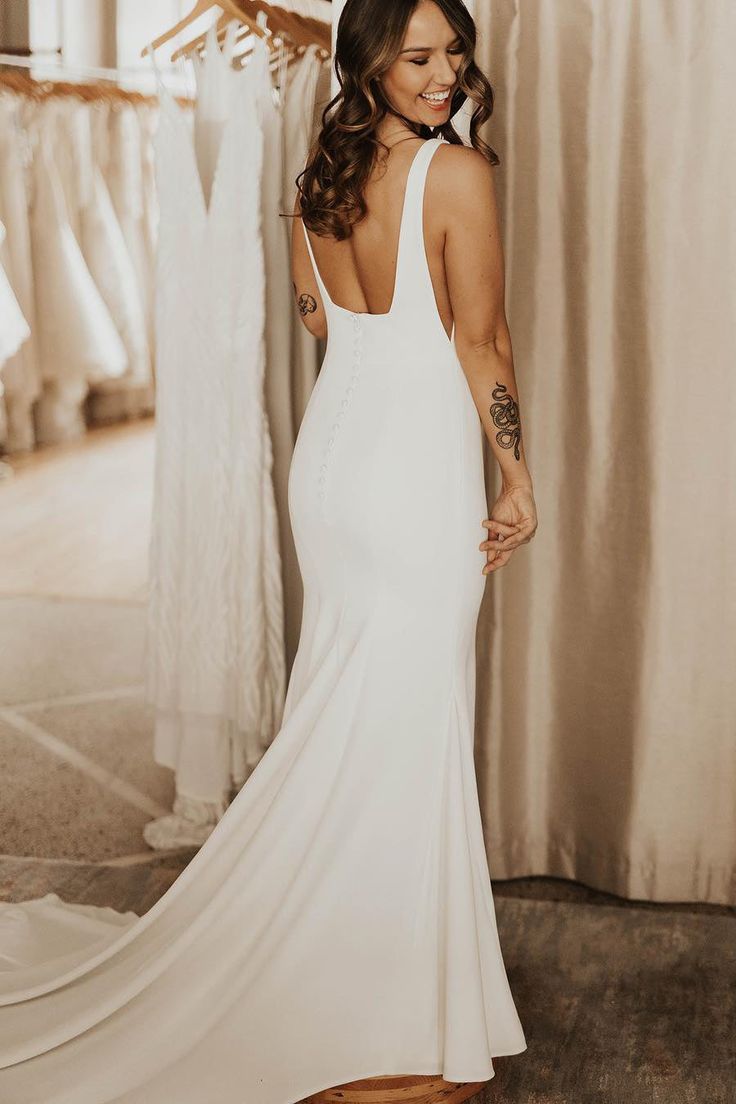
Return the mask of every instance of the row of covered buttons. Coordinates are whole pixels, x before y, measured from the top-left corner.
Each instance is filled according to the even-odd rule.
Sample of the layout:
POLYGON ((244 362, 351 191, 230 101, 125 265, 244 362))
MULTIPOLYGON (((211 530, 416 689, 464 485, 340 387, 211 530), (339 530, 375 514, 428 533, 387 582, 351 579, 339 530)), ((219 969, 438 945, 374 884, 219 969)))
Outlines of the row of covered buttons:
POLYGON ((360 316, 355 313, 351 315, 353 323, 353 343, 352 372, 350 380, 331 429, 323 462, 320 466, 319 485, 319 500, 324 500, 329 455, 334 446, 337 434, 341 426, 341 420, 349 404, 349 399, 356 387, 359 377, 363 352, 362 341, 362 328, 360 316))

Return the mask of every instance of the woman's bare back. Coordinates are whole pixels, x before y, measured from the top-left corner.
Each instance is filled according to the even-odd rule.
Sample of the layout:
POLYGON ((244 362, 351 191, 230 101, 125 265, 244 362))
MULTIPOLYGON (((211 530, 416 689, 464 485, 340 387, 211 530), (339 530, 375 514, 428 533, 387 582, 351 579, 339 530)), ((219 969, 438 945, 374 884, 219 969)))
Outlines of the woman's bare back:
MULTIPOLYGON (((399 230, 408 174, 412 161, 425 140, 412 136, 391 147, 386 158, 377 164, 363 192, 368 209, 365 218, 353 225, 351 237, 341 241, 320 237, 310 231, 310 240, 319 269, 330 297, 345 310, 385 315, 391 307, 395 285, 399 230)), ((432 203, 432 171, 427 178, 424 208, 424 242, 438 310, 448 336, 452 330, 452 315, 444 263, 445 227, 439 203, 432 203)))

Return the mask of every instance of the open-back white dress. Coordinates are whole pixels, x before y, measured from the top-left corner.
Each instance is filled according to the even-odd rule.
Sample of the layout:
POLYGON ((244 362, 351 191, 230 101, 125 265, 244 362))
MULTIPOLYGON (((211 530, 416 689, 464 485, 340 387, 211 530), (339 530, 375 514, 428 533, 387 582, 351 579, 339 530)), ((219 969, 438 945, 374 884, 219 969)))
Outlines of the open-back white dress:
POLYGON ((486 511, 480 422, 460 363, 437 310, 423 239, 423 187, 439 138, 420 145, 407 177, 393 304, 386 314, 354 313, 332 302, 317 272, 330 327, 327 352, 298 434, 289 479, 290 512, 304 585, 302 631, 288 689, 282 728, 208 839, 167 893, 143 917, 41 901, 0 910, 0 948, 6 955, 0 988, 0 1099, 25 1104, 292 1104, 317 1090, 362 1077, 437 1073, 454 1082, 493 1078, 493 1056, 522 1052, 527 1047, 501 958, 473 762, 474 636, 484 582, 478 536, 486 511))

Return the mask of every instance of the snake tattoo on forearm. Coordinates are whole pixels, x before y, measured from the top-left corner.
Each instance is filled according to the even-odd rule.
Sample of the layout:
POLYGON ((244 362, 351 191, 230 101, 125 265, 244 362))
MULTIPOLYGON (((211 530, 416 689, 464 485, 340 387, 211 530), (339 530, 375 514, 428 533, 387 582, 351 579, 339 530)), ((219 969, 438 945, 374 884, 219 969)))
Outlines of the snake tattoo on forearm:
POLYGON ((520 461, 520 454, 519 447, 521 439, 521 429, 518 403, 508 394, 506 386, 496 381, 496 386, 492 392, 492 398, 497 401, 493 402, 489 409, 494 424, 499 431, 496 435, 496 439, 500 447, 507 449, 514 448, 514 458, 520 461))

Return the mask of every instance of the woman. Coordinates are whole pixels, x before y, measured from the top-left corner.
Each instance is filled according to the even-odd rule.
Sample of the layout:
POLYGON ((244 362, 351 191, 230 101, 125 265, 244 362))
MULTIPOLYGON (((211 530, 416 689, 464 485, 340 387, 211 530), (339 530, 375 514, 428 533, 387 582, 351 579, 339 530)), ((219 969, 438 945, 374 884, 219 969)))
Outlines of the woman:
MULTIPOLYGON (((454 326, 454 344, 482 425, 501 469, 502 490, 488 519, 481 521, 493 534, 479 546, 486 554, 485 574, 507 564, 514 550, 531 539, 536 529, 536 509, 523 445, 510 338, 504 307, 504 267, 491 168, 499 160, 477 133, 492 112, 492 89, 474 62, 475 27, 461 0, 407 0, 386 6, 378 0, 348 0, 340 20, 335 61, 343 90, 325 112, 325 121, 316 149, 302 178, 292 236, 292 268, 298 307, 307 328, 317 337, 327 338, 330 314, 337 328, 342 314, 359 319, 385 314, 392 303, 401 212, 410 166, 433 129, 445 143, 427 172, 423 241, 433 295, 421 304, 427 313, 417 321, 436 330, 436 313, 448 338, 454 326), (450 121, 469 95, 477 104, 469 126, 473 149, 464 146, 450 121), (312 242, 302 227, 313 229, 312 242)), ((380 336, 388 348, 397 337, 396 325, 386 325, 380 336)), ((412 331, 409 315, 393 321, 412 331)), ((427 284, 420 252, 418 278, 427 284)), ((330 361, 340 356, 336 348, 327 352, 330 361)))
MULTIPOLYGON (((490 174, 483 152, 457 146, 448 117, 467 93, 479 102, 471 133, 490 112, 490 89, 472 63, 474 27, 460 1, 349 0, 340 23, 336 57, 344 88, 303 177, 304 226, 294 220, 294 274, 299 308, 312 331, 329 335, 327 353, 300 429, 290 473, 289 504, 304 585, 302 630, 288 688, 282 728, 208 839, 165 895, 141 917, 42 898, 0 911, 0 1101, 34 1104, 293 1104, 322 1089, 371 1076, 441 1074, 447 1081, 482 1082, 494 1076, 492 1057, 527 1047, 501 959, 473 769, 474 631, 485 573, 502 566, 536 526, 503 311, 502 269, 490 174), (487 520, 478 412, 501 465, 505 488, 487 520), (372 152, 379 139, 389 147, 386 174, 373 174, 372 152), (482 523, 490 530, 482 569, 474 529, 482 523), (424 139, 425 127, 439 125, 447 143, 424 139)), ((172 127, 170 139, 183 142, 186 131, 172 127)))
POLYGON ((478 809, 473 760, 475 630, 485 575, 503 566, 536 531, 536 510, 523 445, 509 334, 504 312, 504 274, 491 167, 498 160, 477 134, 492 109, 492 91, 473 61, 474 25, 460 0, 410 0, 385 6, 380 0, 348 0, 339 25, 335 59, 342 90, 324 114, 323 126, 300 182, 292 231, 293 279, 297 303, 308 330, 327 341, 326 355, 297 439, 290 477, 290 511, 306 588, 298 679, 310 657, 334 641, 353 705, 361 701, 361 731, 368 747, 355 809, 375 803, 376 820, 361 856, 374 893, 388 883, 398 908, 379 908, 373 947, 378 975, 388 964, 391 945, 404 959, 386 1018, 395 1033, 399 1006, 427 1033, 405 1031, 404 1054, 386 1049, 391 1072, 442 1072, 447 1081, 482 1081, 494 1075, 490 1056, 518 1052, 526 1046, 503 972, 478 809), (487 519, 479 420, 502 470, 502 492, 487 519), (476 102, 469 149, 460 142, 450 120, 469 94, 476 102))

